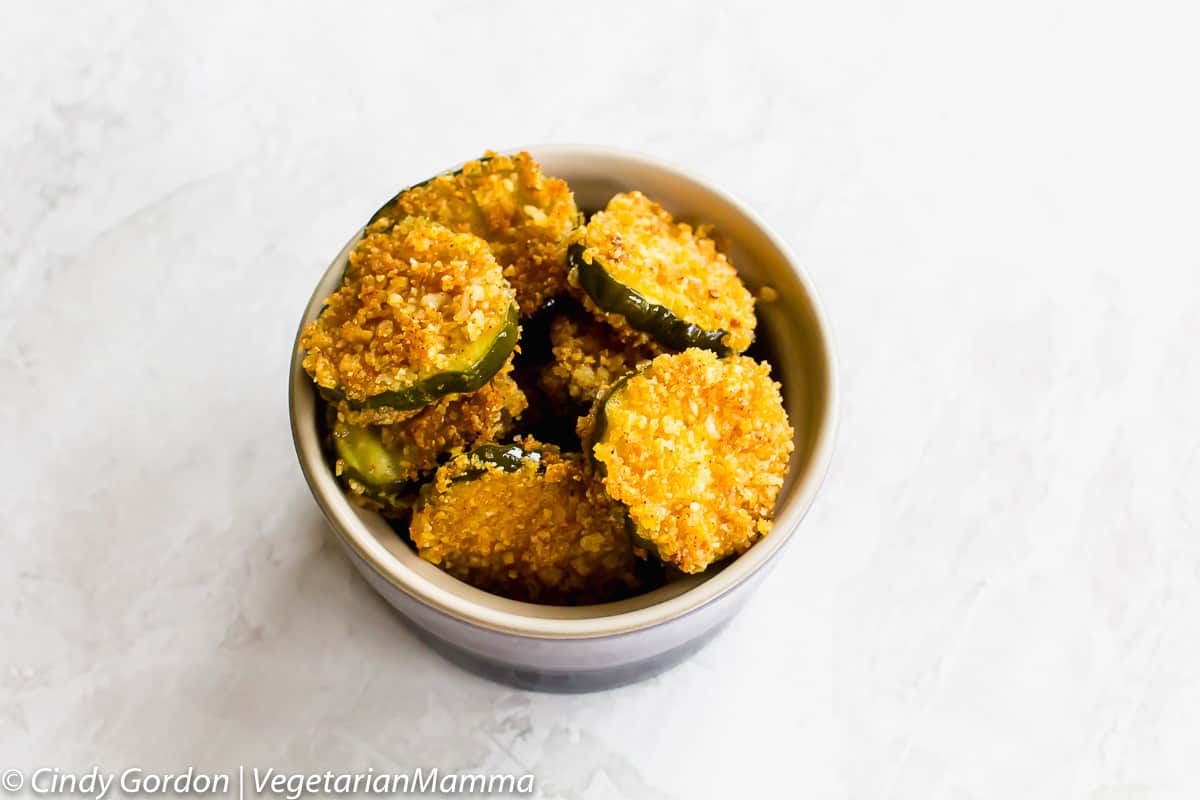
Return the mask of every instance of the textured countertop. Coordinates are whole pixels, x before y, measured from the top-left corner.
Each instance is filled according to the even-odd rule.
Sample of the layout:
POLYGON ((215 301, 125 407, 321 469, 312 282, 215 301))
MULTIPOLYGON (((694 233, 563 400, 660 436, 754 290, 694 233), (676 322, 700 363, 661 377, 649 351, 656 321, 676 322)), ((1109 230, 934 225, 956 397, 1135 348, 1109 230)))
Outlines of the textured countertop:
POLYGON ((0 35, 0 425, 6 445, 0 471, 0 768, 233 769, 240 764, 294 771, 430 768, 534 772, 542 796, 574 799, 744 797, 1140 800, 1197 796, 1200 725, 1200 310, 1198 53, 1187 5, 887 3, 800 3, 783 19, 749 5, 490 5, 243 8, 249 4, 7 5, 0 35), (354 572, 331 539, 295 463, 286 415, 287 356, 299 314, 320 272, 369 210, 403 184, 482 151, 538 142, 588 142, 640 150, 699 172, 748 202, 796 249, 821 291, 837 333, 844 401, 839 445, 826 486, 783 561, 727 631, 684 666, 641 685, 586 697, 525 694, 464 673, 425 648, 354 572))

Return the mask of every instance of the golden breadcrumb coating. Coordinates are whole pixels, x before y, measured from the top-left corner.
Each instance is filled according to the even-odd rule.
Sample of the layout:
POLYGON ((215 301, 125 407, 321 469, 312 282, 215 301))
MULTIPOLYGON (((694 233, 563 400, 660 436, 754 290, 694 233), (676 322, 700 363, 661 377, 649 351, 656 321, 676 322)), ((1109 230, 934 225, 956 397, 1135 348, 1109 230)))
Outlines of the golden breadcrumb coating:
POLYGON ((350 255, 342 286, 328 298, 326 308, 302 332, 301 345, 306 351, 302 365, 320 387, 342 393, 349 400, 362 401, 384 392, 401 390, 430 375, 456 367, 471 344, 497 335, 506 323, 514 296, 486 242, 472 235, 456 232, 427 220, 411 218, 395 223, 383 218, 372 224, 350 255))
POLYGON ((500 373, 481 389, 471 394, 452 396, 420 410, 417 415, 407 420, 380 428, 381 441, 388 450, 397 453, 408 467, 404 477, 414 479, 436 468, 439 458, 449 454, 454 455, 481 442, 498 441, 512 432, 516 421, 528 406, 527 399, 511 375, 511 359, 500 373))
POLYGON ((793 432, 782 403, 779 385, 770 378, 770 366, 743 356, 720 358, 708 350, 690 349, 678 354, 657 356, 647 368, 614 387, 611 395, 596 402, 587 427, 592 451, 608 495, 626 505, 638 536, 663 560, 688 573, 700 572, 720 559, 743 552, 770 529, 775 501, 785 476, 793 444, 793 432))
POLYGON ((549 329, 553 360, 542 369, 539 378, 539 387, 561 408, 576 406, 590 406, 598 394, 613 382, 656 354, 656 348, 646 345, 638 346, 625 343, 606 325, 591 319, 582 319, 561 315, 551 322, 549 329))
POLYGON ((525 440, 524 449, 541 451, 540 463, 528 460, 512 473, 467 453, 445 464, 425 488, 413 514, 409 533, 421 557, 479 588, 519 600, 558 604, 603 602, 629 593, 638 586, 636 563, 622 508, 607 497, 588 474, 579 455, 562 456, 555 447, 525 440))
MULTIPOLYGON (((388 407, 370 407, 359 409, 352 408, 344 401, 330 402, 335 409, 339 419, 353 425, 387 425, 398 424, 411 419, 420 413, 424 408, 412 409, 396 409, 388 407)), ((447 395, 435 401, 435 405, 440 405, 444 408, 446 404, 456 399, 462 395, 447 395)))
POLYGON ((572 193, 564 181, 544 175, 536 161, 525 151, 514 156, 498 155, 490 151, 481 159, 469 162, 457 173, 441 175, 404 191, 379 213, 383 215, 428 217, 457 231, 472 233, 486 240, 515 291, 521 314, 532 315, 549 298, 566 292, 567 257, 566 251, 569 238, 579 224, 579 215, 572 193))
MULTIPOLYGON (((581 258, 588 264, 597 263, 618 283, 636 290, 651 301, 669 309, 674 315, 705 330, 728 332, 722 342, 732 351, 739 354, 752 344, 755 326, 754 300, 725 254, 719 251, 705 226, 696 227, 674 222, 671 214, 639 191, 615 195, 604 210, 593 215, 583 230, 581 258)), ((614 326, 630 342, 645 342, 653 332, 634 330, 622 315, 603 312, 584 291, 576 291, 592 314, 614 326)), ((577 276, 571 275, 571 284, 577 288, 577 276)))
MULTIPOLYGON (((709 227, 684 224, 639 191, 618 194, 585 225, 567 183, 545 175, 530 154, 500 155, 490 151, 460 169, 406 189, 375 215, 351 252, 341 284, 301 335, 302 363, 325 402, 333 467, 350 500, 391 518, 398 532, 407 529, 419 556, 475 587, 518 600, 556 604, 606 603, 657 586, 666 565, 694 574, 744 551, 768 532, 793 448, 793 431, 768 365, 740 355, 719 356, 689 343, 740 354, 754 341, 755 302, 709 227), (576 423, 585 454, 569 453, 529 437, 513 439, 514 430, 539 431, 539 438, 570 443, 570 423, 576 423), (604 312, 579 284, 579 270, 598 300, 631 316, 604 312), (548 307, 547 301, 569 293, 585 308, 548 307), (530 336, 505 358, 519 337, 518 312, 530 336)), ((762 302, 776 300, 774 289, 763 287, 762 302)))
MULTIPOLYGON (((400 423, 371 427, 387 454, 386 464, 379 467, 386 470, 387 480, 394 482, 418 481, 433 471, 443 457, 456 455, 480 442, 500 440, 512 432, 518 419, 528 405, 526 397, 511 375, 511 360, 490 382, 474 393, 446 397, 414 413, 412 417, 400 423)), ((334 472, 348 488, 350 498, 363 506, 395 517, 404 516, 411 510, 416 489, 415 485, 406 491, 363 484, 361 476, 341 458, 335 458, 334 472)), ((367 474, 379 474, 369 462, 365 467, 367 474)), ((340 435, 335 425, 333 437, 340 435)))

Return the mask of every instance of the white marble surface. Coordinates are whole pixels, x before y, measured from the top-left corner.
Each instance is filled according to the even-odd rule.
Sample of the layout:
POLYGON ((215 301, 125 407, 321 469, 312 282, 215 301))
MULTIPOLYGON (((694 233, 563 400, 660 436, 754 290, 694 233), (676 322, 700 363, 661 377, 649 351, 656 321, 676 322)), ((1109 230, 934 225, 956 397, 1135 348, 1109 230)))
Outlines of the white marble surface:
POLYGON ((6 444, 0 468, 0 767, 231 767, 532 770, 546 798, 753 797, 1145 800, 1197 796, 1200 735, 1200 360, 1200 127, 1195 14, 1184 4, 852 2, 795 4, 786 15, 747 3, 662 8, 648 4, 382 6, 6 4, 0 29, 0 417, 6 444), (845 396, 840 444, 826 487, 787 557, 730 630, 686 665, 648 683, 596 696, 538 696, 500 687, 451 667, 416 641, 335 550, 293 460, 285 409, 286 360, 298 315, 316 277, 363 215, 400 184, 491 147, 567 140, 641 149, 703 173, 754 205, 796 249, 822 290, 837 331, 845 396))

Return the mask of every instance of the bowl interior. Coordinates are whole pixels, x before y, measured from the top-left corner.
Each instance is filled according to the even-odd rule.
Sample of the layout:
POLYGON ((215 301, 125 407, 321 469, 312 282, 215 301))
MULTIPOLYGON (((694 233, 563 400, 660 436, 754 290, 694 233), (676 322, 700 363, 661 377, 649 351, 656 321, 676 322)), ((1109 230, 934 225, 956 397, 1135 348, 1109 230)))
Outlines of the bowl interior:
MULTIPOLYGON (((581 209, 601 209, 614 193, 636 189, 658 201, 680 220, 713 224, 716 234, 730 241, 729 257, 753 293, 768 284, 777 294, 776 301, 759 304, 758 339, 773 363, 795 433, 795 449, 777 506, 775 528, 749 551, 720 569, 681 580, 634 598, 600 605, 569 607, 540 605, 508 600, 467 585, 419 558, 379 515, 354 506, 345 498, 325 459, 319 440, 316 395, 301 367, 298 345, 292 357, 291 420, 302 467, 318 502, 339 535, 380 574, 399 589, 444 612, 476 624, 535 636, 592 636, 630 631, 681 614, 718 596, 763 566, 788 540, 811 503, 830 458, 835 424, 835 382, 828 328, 810 283, 782 243, 748 209, 718 190, 680 171, 647 158, 598 148, 553 146, 529 149, 547 173, 567 180, 581 209)), ((326 296, 336 289, 357 233, 325 272, 305 313, 302 325, 316 317, 326 296)))

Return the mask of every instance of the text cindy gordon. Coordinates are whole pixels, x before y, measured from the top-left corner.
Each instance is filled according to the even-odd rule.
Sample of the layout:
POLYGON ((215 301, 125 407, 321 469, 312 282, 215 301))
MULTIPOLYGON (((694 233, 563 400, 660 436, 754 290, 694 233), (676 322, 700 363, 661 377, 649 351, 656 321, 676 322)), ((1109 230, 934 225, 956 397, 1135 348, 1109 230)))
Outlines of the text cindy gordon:
POLYGON ((95 766, 85 771, 74 771, 53 767, 43 767, 28 771, 10 769, 4 773, 2 789, 13 793, 27 787, 33 795, 64 795, 88 797, 98 800, 126 796, 173 795, 200 795, 238 797, 275 797, 297 800, 308 796, 438 794, 532 794, 535 789, 535 775, 520 774, 444 772, 437 768, 417 768, 407 773, 382 773, 370 768, 360 772, 293 773, 258 767, 240 767, 233 773, 206 772, 190 767, 178 772, 163 772, 134 767, 112 772, 95 766))

